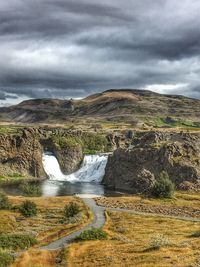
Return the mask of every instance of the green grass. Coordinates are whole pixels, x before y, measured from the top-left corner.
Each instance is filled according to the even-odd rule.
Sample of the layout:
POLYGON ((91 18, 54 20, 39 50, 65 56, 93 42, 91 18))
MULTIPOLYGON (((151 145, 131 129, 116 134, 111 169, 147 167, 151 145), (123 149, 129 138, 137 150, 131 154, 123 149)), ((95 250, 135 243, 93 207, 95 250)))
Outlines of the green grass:
POLYGON ((11 174, 8 174, 8 177, 13 178, 21 178, 24 176, 20 173, 15 172, 11 174))
POLYGON ((106 232, 99 228, 93 228, 89 230, 86 230, 80 234, 77 238, 77 240, 83 241, 90 240, 102 240, 107 239, 107 235, 108 236, 106 232))
POLYGON ((173 117, 146 117, 145 116, 144 121, 148 126, 152 126, 156 128, 174 128, 178 127, 187 128, 195 128, 199 129, 200 127, 200 122, 194 122, 189 120, 185 120, 173 117))
POLYGON ((22 132, 22 128, 23 130, 24 126, 20 126, 8 125, 1 125, 0 128, 0 134, 19 134, 19 136, 22 132))
POLYGON ((24 176, 22 174, 18 173, 13 173, 5 175, 0 175, 0 185, 3 184, 18 184, 22 182, 24 180, 26 180, 24 176))
POLYGON ((3 249, 15 249, 13 250, 22 249, 26 249, 36 244, 37 242, 35 238, 29 235, 15 234, 0 234, 0 248, 3 249))
POLYGON ((7 267, 11 265, 14 261, 14 257, 9 253, 5 251, 1 250, 0 251, 0 267, 7 267))
POLYGON ((25 183, 20 186, 20 187, 22 191, 23 196, 30 197, 37 197, 42 195, 42 192, 39 186, 35 184, 27 183, 25 183))
POLYGON ((109 152, 111 148, 110 149, 109 143, 105 136, 106 135, 101 134, 91 133, 84 133, 83 135, 79 137, 75 136, 62 136, 58 134, 57 135, 53 135, 50 139, 52 143, 61 149, 72 149, 76 147, 81 145, 84 154, 94 154, 98 152, 109 152))

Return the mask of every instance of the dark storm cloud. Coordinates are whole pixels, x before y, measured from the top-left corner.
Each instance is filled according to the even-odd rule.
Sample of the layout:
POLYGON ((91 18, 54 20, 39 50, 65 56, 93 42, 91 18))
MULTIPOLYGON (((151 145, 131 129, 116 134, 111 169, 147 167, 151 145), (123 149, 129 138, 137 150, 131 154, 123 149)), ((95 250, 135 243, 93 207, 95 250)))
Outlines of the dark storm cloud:
POLYGON ((168 0, 123 0, 98 1, 92 0, 8 0, 0 2, 0 99, 19 96, 36 97, 80 97, 110 88, 149 88, 157 92, 182 93, 186 95, 200 98, 199 76, 200 72, 200 33, 199 22, 200 1, 194 0, 184 0, 180 1, 168 0))

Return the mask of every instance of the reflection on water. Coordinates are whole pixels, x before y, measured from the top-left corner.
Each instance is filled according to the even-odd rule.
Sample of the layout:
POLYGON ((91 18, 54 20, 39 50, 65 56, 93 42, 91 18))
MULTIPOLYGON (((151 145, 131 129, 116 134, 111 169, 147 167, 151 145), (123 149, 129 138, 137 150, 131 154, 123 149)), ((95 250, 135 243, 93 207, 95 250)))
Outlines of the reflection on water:
MULTIPOLYGON (((92 182, 88 183, 82 182, 71 183, 66 181, 64 181, 44 180, 46 181, 38 182, 37 181, 37 185, 41 187, 42 192, 42 196, 69 196, 77 194, 87 194, 91 195, 108 196, 115 196, 123 194, 123 193, 118 192, 109 190, 102 185, 98 183, 92 182)), ((6 193, 12 195, 20 195, 23 193, 22 192, 19 185, 6 185, 2 187, 6 193)))
POLYGON ((104 195, 104 186, 97 183, 88 183, 82 182, 84 183, 79 182, 75 183, 65 182, 48 180, 42 183, 42 191, 44 196, 64 196, 78 194, 87 194, 104 195))

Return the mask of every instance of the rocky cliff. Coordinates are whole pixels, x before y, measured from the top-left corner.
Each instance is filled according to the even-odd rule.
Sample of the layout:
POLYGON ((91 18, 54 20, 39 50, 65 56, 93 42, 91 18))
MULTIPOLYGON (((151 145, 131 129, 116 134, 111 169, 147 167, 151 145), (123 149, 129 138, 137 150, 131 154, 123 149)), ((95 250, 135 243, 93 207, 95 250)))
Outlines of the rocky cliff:
POLYGON ((68 138, 63 136, 63 140, 65 140, 65 143, 63 144, 62 145, 53 138, 52 138, 45 140, 45 149, 52 152, 57 159, 59 163, 61 169, 64 174, 70 174, 76 171, 80 166, 82 162, 84 156, 83 154, 83 150, 80 144, 76 143, 71 143, 67 142, 68 138))
POLYGON ((116 189, 128 190, 137 193, 142 193, 150 191, 161 171, 166 170, 178 189, 192 189, 200 188, 200 137, 198 134, 178 133, 150 132, 146 133, 141 133, 134 137, 130 149, 125 149, 119 148, 111 155, 109 157, 103 182, 103 184, 116 189))
POLYGON ((1 177, 22 177, 27 178, 38 177, 42 178, 46 177, 43 167, 42 162, 42 153, 43 149, 40 143, 35 131, 31 129, 23 129, 22 133, 14 135, 10 134, 0 134, 0 173, 1 177))
MULTIPOLYGON (((0 134, 0 176, 2 179, 29 178, 38 178, 42 179, 47 177, 46 176, 43 166, 42 159, 43 151, 46 149, 50 151, 55 155, 58 160, 60 165, 63 172, 67 174, 71 173, 77 170, 81 163, 83 158, 83 154, 82 147, 78 144, 67 146, 62 146, 56 143, 56 141, 50 137, 59 135, 61 133, 50 129, 48 130, 40 128, 23 128, 18 131, 14 133, 4 133, 0 134)), ((68 134, 66 132, 66 137, 68 134)))

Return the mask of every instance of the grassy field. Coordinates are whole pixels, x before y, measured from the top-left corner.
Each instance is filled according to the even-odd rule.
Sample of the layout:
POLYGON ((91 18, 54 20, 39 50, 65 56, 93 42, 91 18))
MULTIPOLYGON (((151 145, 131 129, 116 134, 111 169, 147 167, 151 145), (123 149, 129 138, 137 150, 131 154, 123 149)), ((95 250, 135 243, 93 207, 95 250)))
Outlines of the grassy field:
POLYGON ((67 254, 68 263, 67 267, 97 267, 109 266, 118 267, 125 266, 130 267, 134 266, 143 267, 181 267, 198 266, 197 263, 200 258, 200 253, 199 249, 200 245, 200 238, 191 238, 190 235, 200 230, 200 223, 189 222, 165 218, 157 218, 149 216, 146 217, 142 216, 125 213, 115 212, 107 212, 107 221, 104 228, 109 234, 109 240, 103 241, 91 241, 79 243, 71 245, 67 254))
POLYGON ((80 229, 90 222, 93 216, 87 206, 83 203, 81 199, 74 197, 34 197, 30 198, 20 197, 8 197, 13 209, 8 210, 0 210, 0 267, 9 266, 4 262, 14 253, 32 247, 34 247, 24 253, 18 258, 13 266, 35 267, 44 266, 55 266, 55 259, 58 252, 53 253, 37 251, 37 247, 46 244, 80 229), (26 200, 36 203, 38 211, 37 215, 32 217, 25 217, 16 209, 26 200), (73 202, 77 204, 80 208, 79 216, 72 218, 74 219, 64 219, 64 207, 73 202), (35 264, 36 261, 39 265, 35 264))
POLYGON ((88 223, 92 216, 89 210, 85 205, 79 198, 73 197, 48 197, 44 198, 36 197, 32 198, 16 197, 9 197, 10 202, 14 205, 18 206, 25 200, 29 200, 35 202, 37 205, 39 212, 37 216, 28 218, 23 217, 18 213, 14 211, 0 211, 0 231, 3 231, 5 233, 10 233, 14 232, 21 233, 33 234, 39 242, 38 245, 45 244, 77 230, 78 229, 88 223), (71 202, 77 203, 81 208, 82 212, 82 216, 81 220, 75 223, 62 224, 60 221, 63 217, 63 212, 64 206, 71 202), (6 228, 4 223, 6 219, 7 223, 6 228))
MULTIPOLYGON (((55 267, 59 266, 68 267, 105 267, 110 266, 115 267, 119 267, 123 266, 128 267, 185 267, 198 267, 200 262, 200 222, 187 221, 170 218, 164 216, 138 215, 124 212, 110 211, 106 211, 106 223, 103 229, 108 233, 108 239, 104 240, 76 242, 71 245, 62 252, 58 251, 51 252, 39 251, 31 249, 19 257, 11 267, 55 267)), ((190 193, 176 192, 175 196, 172 200, 156 199, 149 199, 142 196, 136 196, 101 198, 97 199, 99 203, 114 207, 128 207, 134 203, 142 203, 150 207, 159 205, 171 208, 177 206, 180 211, 186 207, 191 207, 200 210, 200 195, 197 193, 190 193)), ((40 205, 44 205, 42 200, 40 205)), ((11 223, 10 227, 13 227, 11 223)))

